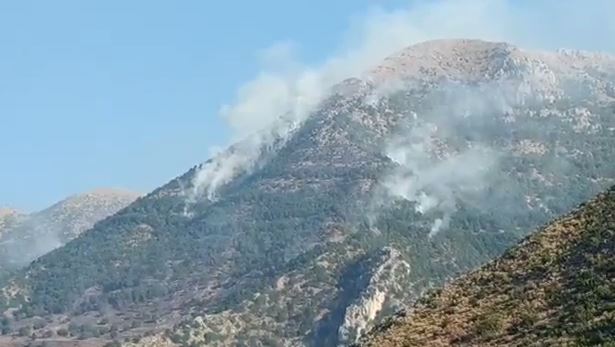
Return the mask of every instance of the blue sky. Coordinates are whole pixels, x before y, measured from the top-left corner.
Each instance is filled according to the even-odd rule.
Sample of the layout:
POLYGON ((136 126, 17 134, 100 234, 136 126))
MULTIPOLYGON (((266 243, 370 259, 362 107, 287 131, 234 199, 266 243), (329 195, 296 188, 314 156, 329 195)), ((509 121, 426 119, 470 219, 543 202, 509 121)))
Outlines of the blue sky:
MULTIPOLYGON (((479 37, 508 39, 532 46, 550 48, 562 46, 613 51, 615 46, 613 25, 596 34, 608 19, 609 1, 570 1, 564 7, 553 1, 495 1, 495 17, 472 12, 462 13, 438 4, 446 1, 345 0, 277 1, 188 1, 116 0, 94 1, 68 0, 46 1, 0 1, 0 204, 28 210, 40 209, 68 195, 100 187, 116 187, 147 192, 209 157, 211 147, 229 144, 237 132, 220 117, 221 105, 239 103, 237 90, 263 71, 262 56, 268 47, 293 44, 293 58, 303 66, 322 68, 335 56, 375 50, 374 46, 364 45, 365 37, 387 40, 388 34, 412 42, 425 38, 466 34, 479 37), (432 18, 444 16, 481 17, 465 32, 466 25, 458 18, 449 26, 438 23, 415 23, 417 18, 432 18), (505 21, 511 26, 500 25, 498 16, 506 16, 513 12, 505 21), (516 32, 512 32, 520 17, 524 20, 516 32)), ((471 10, 480 1, 463 0, 471 10)))
POLYGON ((185 1, 180 2, 162 1, 20 1, 0 2, 0 151, 2 162, 0 173, 0 203, 34 210, 69 194, 103 186, 113 186, 148 191, 208 157, 210 146, 224 142, 229 133, 218 115, 219 105, 231 99, 238 84, 253 75, 257 69, 255 55, 259 50, 278 41, 292 39, 302 42, 308 59, 318 59, 321 54, 329 50, 346 24, 343 19, 368 4, 367 0, 293 4, 287 1, 185 1))

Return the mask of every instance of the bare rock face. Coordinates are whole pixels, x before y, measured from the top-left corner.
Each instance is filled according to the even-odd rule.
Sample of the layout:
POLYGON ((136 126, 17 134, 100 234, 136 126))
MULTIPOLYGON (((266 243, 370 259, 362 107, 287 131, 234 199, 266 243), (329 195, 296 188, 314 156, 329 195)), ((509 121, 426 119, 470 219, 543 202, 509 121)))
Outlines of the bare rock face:
MULTIPOLYGON (((11 290, 5 308, 17 310, 14 316, 67 314, 74 323, 99 312, 110 325, 120 325, 118 338, 132 340, 148 331, 152 341, 169 341, 180 346, 338 346, 353 343, 360 335, 427 291, 502 254, 505 250, 540 225, 569 210, 615 182, 615 108, 613 86, 615 75, 613 57, 579 52, 529 52, 507 44, 470 40, 446 40, 421 43, 395 54, 362 76, 339 82, 302 122, 293 123, 288 132, 270 131, 274 140, 258 149, 250 138, 178 177, 100 223, 64 247, 44 256, 11 278, 20 290, 11 290)), ((53 212, 54 220, 64 220, 65 212, 53 212)), ((101 339, 112 340, 111 334, 103 331, 101 339)), ((50 315, 51 325, 60 321, 50 315)))
MULTIPOLYGON (((387 247, 382 250, 377 266, 373 268, 368 286, 364 289, 359 297, 346 310, 343 322, 339 329, 340 345, 344 346, 358 341, 360 337, 370 329, 385 307, 386 301, 391 300, 395 298, 395 292, 403 290, 403 284, 409 280, 410 266, 403 258, 400 252, 391 247, 387 247)), ((390 302, 388 305, 392 306, 390 302)))

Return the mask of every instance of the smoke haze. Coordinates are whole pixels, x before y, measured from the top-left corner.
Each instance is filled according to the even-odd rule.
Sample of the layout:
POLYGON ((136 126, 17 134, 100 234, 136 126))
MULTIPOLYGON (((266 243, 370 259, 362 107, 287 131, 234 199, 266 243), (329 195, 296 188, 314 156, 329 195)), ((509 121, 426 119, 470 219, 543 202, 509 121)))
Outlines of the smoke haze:
POLYGON ((227 122, 233 133, 230 143, 238 143, 232 149, 221 152, 209 162, 201 166, 193 181, 193 187, 188 194, 188 200, 215 199, 216 191, 239 173, 250 171, 258 161, 263 148, 271 145, 274 141, 283 140, 310 115, 332 86, 349 77, 361 77, 388 56, 412 44, 433 39, 459 37, 511 42, 529 48, 585 47, 590 49, 615 50, 615 44, 610 43, 615 28, 607 13, 615 13, 615 3, 608 1, 591 1, 591 8, 581 1, 570 1, 563 5, 556 1, 518 3, 504 0, 447 0, 443 1, 410 1, 407 7, 394 10, 372 8, 366 14, 353 17, 337 51, 331 56, 316 64, 302 63, 299 54, 299 44, 287 41, 276 43, 259 53, 262 70, 251 80, 240 86, 233 102, 221 108, 220 114, 227 122), (590 23, 591 28, 580 29, 570 23, 590 23), (542 25, 548 19, 549 27, 542 25))

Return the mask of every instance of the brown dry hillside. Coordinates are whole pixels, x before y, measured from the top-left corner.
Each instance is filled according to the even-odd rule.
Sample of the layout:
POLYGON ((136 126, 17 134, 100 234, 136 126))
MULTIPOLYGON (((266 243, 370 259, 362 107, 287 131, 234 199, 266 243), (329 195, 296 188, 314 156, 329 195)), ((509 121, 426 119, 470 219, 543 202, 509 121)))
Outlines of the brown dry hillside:
POLYGON ((422 299, 411 313, 404 317, 393 319, 373 330, 365 340, 362 346, 394 347, 432 346, 615 346, 615 187, 568 215, 554 222, 527 239, 499 259, 435 292, 422 299))

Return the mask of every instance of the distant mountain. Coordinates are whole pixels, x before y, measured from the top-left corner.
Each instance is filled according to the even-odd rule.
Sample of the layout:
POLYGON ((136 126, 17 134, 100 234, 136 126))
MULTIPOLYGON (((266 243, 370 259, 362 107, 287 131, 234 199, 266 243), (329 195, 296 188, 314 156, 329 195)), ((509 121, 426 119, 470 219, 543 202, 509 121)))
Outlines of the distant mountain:
POLYGON ((372 331, 362 346, 387 347, 440 346, 615 346, 615 186, 608 191, 570 214, 557 220, 526 239, 500 258, 427 296, 405 317, 394 319, 372 331))
POLYGON ((0 208, 0 241, 3 236, 8 230, 11 226, 15 224, 15 222, 19 220, 22 214, 22 213, 17 210, 8 208, 0 208))
POLYGON ((424 42, 399 52, 362 76, 339 82, 304 118, 293 114, 281 115, 280 121, 148 194, 65 245, 41 257, 0 285, 0 306, 7 313, 7 334, 17 339, 22 328, 40 342, 63 340, 63 335, 93 344, 125 339, 142 344, 228 346, 334 346, 351 344, 381 320, 418 298, 424 291, 442 284, 497 257, 537 227, 566 212, 615 183, 615 57, 579 52, 531 52, 503 43, 466 40, 424 42))
POLYGON ((97 222, 113 214, 130 204, 138 198, 138 194, 126 191, 109 189, 100 189, 88 193, 72 196, 42 211, 30 214, 26 214, 10 209, 0 209, 0 270, 12 270, 25 265, 40 256, 72 240, 84 231, 89 229, 97 222))

